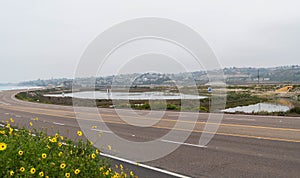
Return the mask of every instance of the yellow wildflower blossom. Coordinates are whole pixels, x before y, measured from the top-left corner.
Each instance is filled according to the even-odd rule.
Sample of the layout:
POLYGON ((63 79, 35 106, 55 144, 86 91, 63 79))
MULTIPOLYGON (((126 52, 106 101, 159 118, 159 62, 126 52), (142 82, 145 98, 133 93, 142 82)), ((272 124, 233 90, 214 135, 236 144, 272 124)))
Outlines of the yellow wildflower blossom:
POLYGON ((61 169, 63 169, 67 166, 66 165, 65 163, 61 163, 60 166, 61 169))
POLYGON ((22 166, 20 169, 20 172, 24 172, 25 170, 24 166, 23 168, 22 166))
POLYGON ((54 143, 57 142, 57 138, 53 137, 54 138, 50 139, 50 142, 54 143))
POLYGON ((62 145, 62 143, 60 142, 58 142, 58 146, 61 147, 62 145))
POLYGON ((82 136, 82 132, 81 131, 77 131, 77 135, 80 136, 82 136))
POLYGON ((105 169, 101 166, 99 169, 100 172, 101 170, 101 172, 105 169))
POLYGON ((47 154, 43 153, 42 156, 42 157, 44 160, 47 156, 47 154))
POLYGON ((96 158, 96 154, 92 153, 94 154, 91 155, 92 159, 96 158))
POLYGON ((23 155, 23 151, 21 150, 19 150, 18 153, 21 157, 23 155))
POLYGON ((9 135, 11 135, 13 131, 13 129, 11 128, 9 128, 9 135))
POLYGON ((131 170, 130 172, 130 176, 132 176, 133 178, 134 174, 131 170))
POLYGON ((80 173, 80 171, 81 170, 77 169, 75 170, 74 171, 74 172, 76 175, 80 173))
POLYGON ((35 174, 36 170, 35 168, 31 168, 30 171, 31 174, 35 174))
POLYGON ((43 172, 39 172, 39 176, 42 177, 44 176, 44 173, 43 172))
POLYGON ((65 173, 65 177, 68 178, 70 177, 70 173, 65 173))
POLYGON ((10 172, 10 176, 13 176, 14 175, 14 171, 11 170, 10 172))
POLYGON ((0 145, 0 151, 2 151, 6 150, 7 146, 7 144, 3 142, 1 142, 0 145))

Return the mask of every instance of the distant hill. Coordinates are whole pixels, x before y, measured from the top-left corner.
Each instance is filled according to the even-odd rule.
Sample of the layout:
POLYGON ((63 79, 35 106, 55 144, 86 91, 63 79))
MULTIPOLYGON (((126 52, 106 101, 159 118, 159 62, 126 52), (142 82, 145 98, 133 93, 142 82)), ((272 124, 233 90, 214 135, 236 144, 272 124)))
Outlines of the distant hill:
MULTIPOLYGON (((300 65, 294 65, 292 66, 284 66, 269 68, 242 68, 232 67, 223 69, 225 79, 227 84, 245 84, 266 83, 283 83, 300 84, 300 65)), ((174 84, 173 81, 176 81, 177 84, 189 84, 188 81, 196 81, 197 84, 204 84, 209 81, 205 71, 197 71, 189 73, 163 74, 159 73, 129 74, 125 74, 114 76, 99 77, 95 78, 96 86, 109 86, 113 84, 116 85, 132 84, 133 85, 167 85, 174 84)), ((61 79, 37 80, 32 81, 20 82, 19 85, 32 86, 61 86, 69 88, 72 86, 73 79, 62 78, 61 79)), ((82 84, 88 78, 82 78, 78 83, 82 84)))

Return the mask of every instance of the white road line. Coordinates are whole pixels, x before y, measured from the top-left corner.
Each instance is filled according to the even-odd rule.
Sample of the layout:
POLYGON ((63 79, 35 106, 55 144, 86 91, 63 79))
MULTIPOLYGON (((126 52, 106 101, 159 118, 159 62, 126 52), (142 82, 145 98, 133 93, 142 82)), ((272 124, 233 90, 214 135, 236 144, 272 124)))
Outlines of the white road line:
POLYGON ((4 101, 0 101, 0 104, 7 105, 11 105, 11 104, 3 102, 4 101))
POLYGON ((53 122, 53 124, 58 125, 62 125, 62 126, 66 124, 55 122, 53 122))
MULTIPOLYGON (((190 178, 190 177, 176 173, 169 171, 161 169, 147 165, 139 163, 122 158, 121 158, 107 154, 100 152, 100 155, 103 156, 120 161, 125 162, 129 164, 135 165, 140 167, 152 170, 158 172, 162 173, 176 177, 181 178, 190 178)), ((61 123, 52 122, 55 124, 56 124, 60 125, 61 123)), ((90 129, 93 130, 100 131, 102 130, 96 129, 90 129)), ((1 124, 0 125, 1 127, 5 127, 5 125, 1 124)), ((67 145, 64 141, 63 144, 63 145, 67 145)), ((36 136, 35 134, 31 134, 32 136, 36 136)), ((110 132, 108 131, 102 131, 105 132, 110 132)))
POLYGON ((186 143, 173 141, 167 140, 162 140, 160 141, 170 143, 183 145, 196 147, 203 148, 207 148, 207 146, 203 146, 194 144, 186 143))
POLYGON ((97 129, 92 129, 90 130, 99 132, 108 133, 114 133, 111 131, 109 131, 97 129))
POLYGON ((113 159, 120 161, 125 162, 129 164, 136 165, 140 167, 152 170, 158 172, 162 173, 176 177, 183 178, 190 178, 190 177, 176 173, 169 171, 161 169, 147 165, 139 163, 125 159, 114 156, 100 152, 100 155, 103 156, 113 159))
POLYGON ((251 119, 237 118, 224 118, 224 120, 233 120, 246 121, 256 121, 256 119, 251 119))
POLYGON ((17 118, 21 118, 21 116, 20 115, 16 115, 17 118))

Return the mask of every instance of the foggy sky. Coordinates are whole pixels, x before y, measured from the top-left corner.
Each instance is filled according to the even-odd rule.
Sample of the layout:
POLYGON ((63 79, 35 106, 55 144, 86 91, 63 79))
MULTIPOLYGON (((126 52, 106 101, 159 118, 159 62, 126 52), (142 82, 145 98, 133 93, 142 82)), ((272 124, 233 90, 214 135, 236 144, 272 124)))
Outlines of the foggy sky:
MULTIPOLYGON (((221 65, 225 67, 235 66, 240 67, 270 67, 274 66, 299 64, 300 54, 300 19, 300 0, 201 0, 117 0, 98 1, 54 0, 43 1, 35 0, 18 1, 14 0, 0 0, 0 83, 11 82, 17 82, 27 80, 67 77, 72 78, 80 57, 90 42, 99 34, 113 25, 129 19, 141 17, 157 17, 168 18, 186 24, 198 32, 210 45, 217 55, 221 65)), ((171 67, 167 72, 173 72, 171 67)), ((178 71, 175 66, 174 72, 178 71)))

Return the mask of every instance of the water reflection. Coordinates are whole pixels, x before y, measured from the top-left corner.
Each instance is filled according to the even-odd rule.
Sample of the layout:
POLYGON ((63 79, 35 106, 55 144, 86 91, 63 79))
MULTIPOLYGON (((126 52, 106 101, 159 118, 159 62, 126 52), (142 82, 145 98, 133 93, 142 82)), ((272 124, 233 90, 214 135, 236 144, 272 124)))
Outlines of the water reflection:
MULTIPOLYGON (((207 97, 203 96, 200 96, 184 94, 176 93, 154 92, 129 92, 131 93, 123 92, 116 92, 90 91, 84 91, 86 92, 82 92, 68 93, 63 95, 66 97, 71 97, 85 99, 110 99, 123 100, 121 99, 128 100, 163 100, 182 99, 203 99, 207 97)), ((59 97, 63 97, 62 94, 48 94, 43 96, 59 97)))

